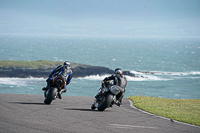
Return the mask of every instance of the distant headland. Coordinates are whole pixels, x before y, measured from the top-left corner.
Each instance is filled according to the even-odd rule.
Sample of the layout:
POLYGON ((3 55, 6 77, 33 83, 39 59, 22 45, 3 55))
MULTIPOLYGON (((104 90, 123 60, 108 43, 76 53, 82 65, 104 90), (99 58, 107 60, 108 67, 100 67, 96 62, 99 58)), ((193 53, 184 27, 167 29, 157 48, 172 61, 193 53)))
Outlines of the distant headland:
MULTIPOLYGON (((62 65, 63 62, 58 62, 42 60, 36 61, 10 61, 0 60, 0 77, 16 77, 20 78, 37 77, 44 77, 44 78, 48 77, 48 76, 52 70, 56 68, 58 65, 62 65)), ((75 78, 79 77, 83 77, 91 75, 96 75, 113 74, 114 70, 112 70, 108 68, 100 66, 94 66, 83 64, 75 63, 71 63, 71 68, 73 72, 73 77, 75 78)), ((126 75, 130 76, 135 77, 135 75, 129 71, 123 71, 123 74, 126 75)))

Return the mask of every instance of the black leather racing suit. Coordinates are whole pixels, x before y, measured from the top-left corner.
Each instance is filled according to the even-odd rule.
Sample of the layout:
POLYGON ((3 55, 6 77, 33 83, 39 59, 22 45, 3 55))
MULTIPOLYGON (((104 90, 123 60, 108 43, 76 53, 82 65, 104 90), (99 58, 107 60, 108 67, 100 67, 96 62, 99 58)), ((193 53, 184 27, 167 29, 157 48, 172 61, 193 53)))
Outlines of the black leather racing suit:
MULTIPOLYGON (((122 76, 124 75, 119 74, 115 74, 109 77, 106 77, 103 81, 105 82, 109 80, 113 80, 114 81, 114 85, 116 85, 120 87, 122 91, 116 95, 116 99, 119 103, 120 104, 121 104, 123 96, 124 96, 124 93, 126 89, 127 81, 126 77, 122 76)), ((104 88, 104 86, 101 87, 104 88)))

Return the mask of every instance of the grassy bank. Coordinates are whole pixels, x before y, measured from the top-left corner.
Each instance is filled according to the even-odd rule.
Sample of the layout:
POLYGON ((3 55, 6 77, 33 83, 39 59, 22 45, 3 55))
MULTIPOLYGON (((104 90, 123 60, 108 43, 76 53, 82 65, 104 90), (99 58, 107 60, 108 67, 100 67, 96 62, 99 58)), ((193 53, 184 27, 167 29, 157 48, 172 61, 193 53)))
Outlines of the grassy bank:
POLYGON ((12 61, 4 60, 0 60, 0 67, 8 67, 12 66, 17 67, 25 67, 40 68, 46 66, 50 66, 56 64, 62 64, 62 62, 57 62, 44 60, 34 61, 12 61))
POLYGON ((154 97, 140 96, 132 96, 128 98, 133 101, 134 106, 147 112, 158 115, 164 117, 179 121, 195 125, 200 126, 200 99, 170 99, 154 97))

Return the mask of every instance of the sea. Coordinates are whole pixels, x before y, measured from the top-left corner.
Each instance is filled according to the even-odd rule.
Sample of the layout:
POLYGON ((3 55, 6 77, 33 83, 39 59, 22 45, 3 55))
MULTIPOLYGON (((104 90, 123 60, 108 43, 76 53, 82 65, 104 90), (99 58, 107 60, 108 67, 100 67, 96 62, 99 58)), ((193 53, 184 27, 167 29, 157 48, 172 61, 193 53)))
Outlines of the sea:
MULTIPOLYGON (((111 69, 120 68, 125 71, 130 71, 136 75, 136 77, 125 76, 128 81, 124 97, 137 96, 146 96, 176 99, 200 99, 200 38, 189 38, 173 37, 169 38, 165 37, 109 37, 67 36, 61 35, 63 36, 25 35, 0 35, 0 60, 6 60, 35 61, 40 60, 59 61, 63 62, 67 60, 69 62, 85 64, 96 66, 103 66, 111 69)), ((4 78, 0 77, 0 93, 19 94, 44 95, 42 89, 46 84, 46 78, 37 78, 33 77, 27 78, 4 78)), ((80 78, 73 78, 67 87, 68 91, 62 95, 69 96, 81 96, 94 97, 101 85, 101 81, 106 77, 111 75, 92 75, 80 78)))

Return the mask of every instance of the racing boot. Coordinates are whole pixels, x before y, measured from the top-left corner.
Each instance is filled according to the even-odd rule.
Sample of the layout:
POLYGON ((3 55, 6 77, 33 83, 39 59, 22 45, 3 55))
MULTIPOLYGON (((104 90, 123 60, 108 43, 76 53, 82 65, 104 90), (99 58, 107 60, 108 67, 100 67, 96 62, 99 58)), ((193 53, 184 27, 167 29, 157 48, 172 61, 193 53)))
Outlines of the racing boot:
POLYGON ((46 93, 49 88, 47 88, 48 86, 47 87, 43 87, 42 89, 44 92, 44 97, 46 97, 46 93))
POLYGON ((63 89, 59 91, 58 96, 59 99, 62 99, 61 94, 66 92, 67 90, 68 89, 63 89))
POLYGON ((51 82, 49 78, 45 81, 47 82, 47 86, 42 88, 43 91, 47 91, 50 87, 51 82))
POLYGON ((94 110, 96 109, 95 104, 92 104, 91 109, 94 110))
POLYGON ((47 90, 51 87, 47 85, 47 86, 42 88, 42 89, 44 92, 44 97, 46 97, 46 94, 47 90))
POLYGON ((48 90, 47 87, 43 87, 42 89, 43 91, 47 91, 48 90))
POLYGON ((115 103, 115 105, 119 106, 120 108, 121 106, 121 102, 117 100, 115 103))

